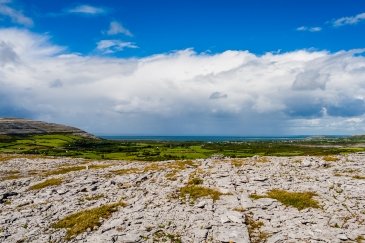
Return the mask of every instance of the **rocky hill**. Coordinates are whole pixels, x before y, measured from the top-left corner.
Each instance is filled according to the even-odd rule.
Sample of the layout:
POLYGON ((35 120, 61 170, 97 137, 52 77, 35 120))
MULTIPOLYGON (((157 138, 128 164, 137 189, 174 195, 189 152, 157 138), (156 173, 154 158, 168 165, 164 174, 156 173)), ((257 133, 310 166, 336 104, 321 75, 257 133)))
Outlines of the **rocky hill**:
POLYGON ((89 137, 92 137, 92 135, 88 133, 77 128, 72 127, 63 125, 38 121, 26 119, 14 118, 0 118, 0 135, 20 135, 43 134, 61 134, 59 133, 68 134, 72 134, 89 137))

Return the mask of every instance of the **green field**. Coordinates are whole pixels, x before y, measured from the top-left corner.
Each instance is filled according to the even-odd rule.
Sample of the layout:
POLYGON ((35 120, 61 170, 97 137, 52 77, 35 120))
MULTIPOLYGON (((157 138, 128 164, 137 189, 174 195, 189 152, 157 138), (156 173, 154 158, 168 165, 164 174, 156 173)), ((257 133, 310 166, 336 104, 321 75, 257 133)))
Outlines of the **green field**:
POLYGON ((102 139, 85 138, 73 135, 63 134, 54 134, 52 135, 8 136, 0 136, 0 153, 35 154, 51 156, 60 156, 77 157, 91 159, 132 160, 149 161, 159 161, 175 159, 190 159, 207 158, 214 155, 225 156, 236 158, 250 157, 255 155, 264 156, 286 156, 315 155, 322 156, 364 151, 365 136, 342 138, 319 138, 311 140, 287 141, 227 142, 216 142, 212 143, 202 142, 168 142, 146 141, 114 141, 102 139))

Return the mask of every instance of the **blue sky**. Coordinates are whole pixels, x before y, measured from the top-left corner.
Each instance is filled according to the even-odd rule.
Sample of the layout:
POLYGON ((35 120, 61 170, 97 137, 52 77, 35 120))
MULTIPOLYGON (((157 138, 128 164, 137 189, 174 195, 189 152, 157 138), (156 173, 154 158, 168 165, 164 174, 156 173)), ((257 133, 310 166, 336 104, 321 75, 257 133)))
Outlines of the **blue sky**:
POLYGON ((197 1, 146 0, 122 1, 86 1, 0 0, 0 116, 26 117, 70 124, 98 134, 179 135, 282 135, 305 134, 352 134, 365 133, 365 61, 363 56, 365 45, 365 1, 315 0, 197 1))
MULTIPOLYGON (((149 1, 145 0, 125 1, 51 1, 37 0, 27 1, 15 0, 10 6, 18 7, 28 16, 33 19, 34 25, 31 30, 40 33, 49 33, 55 43, 68 47, 71 52, 93 53, 96 41, 107 38, 103 33, 107 30, 111 21, 118 21, 134 35, 128 36, 122 34, 113 36, 119 40, 134 42, 139 47, 132 50, 126 50, 118 55, 125 56, 145 56, 153 54, 188 48, 193 48, 199 52, 221 52, 227 50, 249 50, 254 53, 260 54, 270 51, 290 51, 306 48, 326 49, 332 51, 347 49, 362 48, 365 38, 365 32, 364 23, 359 22, 355 25, 339 27, 334 27, 332 21, 342 17, 355 16, 365 10, 365 2, 356 0, 349 1, 339 0, 324 1, 306 0, 282 0, 278 1, 266 0, 250 1, 228 0, 223 2, 219 0, 207 1, 197 1, 189 0, 181 1, 159 0, 149 1), (101 11, 85 13, 70 11, 81 6, 90 6, 101 11), (301 26, 322 28, 322 31, 314 32, 296 30, 301 26)), ((5 20, 2 25, 13 25, 5 20)))

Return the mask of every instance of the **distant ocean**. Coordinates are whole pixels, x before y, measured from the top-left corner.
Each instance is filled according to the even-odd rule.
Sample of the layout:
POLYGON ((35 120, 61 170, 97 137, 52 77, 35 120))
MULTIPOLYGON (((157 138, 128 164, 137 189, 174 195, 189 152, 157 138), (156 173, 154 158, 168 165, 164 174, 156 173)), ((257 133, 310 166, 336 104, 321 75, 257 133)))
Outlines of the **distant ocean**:
POLYGON ((318 138, 335 138, 346 137, 345 135, 339 136, 319 136, 301 135, 299 136, 252 136, 254 137, 246 136, 99 136, 99 137, 110 140, 136 141, 175 141, 179 142, 188 141, 214 142, 223 142, 256 141, 272 141, 295 140, 306 140, 318 138))

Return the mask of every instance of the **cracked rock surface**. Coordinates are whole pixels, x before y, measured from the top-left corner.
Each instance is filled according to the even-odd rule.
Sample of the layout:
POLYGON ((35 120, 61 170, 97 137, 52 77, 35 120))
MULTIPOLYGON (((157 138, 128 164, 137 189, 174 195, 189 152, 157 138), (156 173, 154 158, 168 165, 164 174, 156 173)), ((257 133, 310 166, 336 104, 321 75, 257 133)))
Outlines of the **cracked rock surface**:
POLYGON ((152 162, 98 161, 69 158, 47 158, 20 155, 14 156, 0 155, 0 242, 66 242, 66 229, 55 229, 51 225, 72 213, 121 201, 126 203, 126 207, 120 207, 108 218, 101 219, 99 225, 71 238, 69 242, 262 242, 361 242, 365 235, 365 154, 337 155, 338 160, 329 162, 320 157, 276 157, 237 159, 199 159, 180 167, 174 166, 177 161, 152 162), (314 199, 318 201, 320 207, 299 210, 271 198, 251 199, 251 194, 264 195, 272 189, 280 189, 292 192, 301 192, 310 191, 316 193, 314 199), (222 194, 217 201, 208 196, 195 199, 179 197, 179 190, 188 184, 192 177, 201 179, 201 187, 214 189, 222 194), (63 183, 30 191, 31 187, 51 178, 59 178, 63 183), (70 168, 76 166, 82 167, 64 174, 48 173, 64 168, 70 168))

